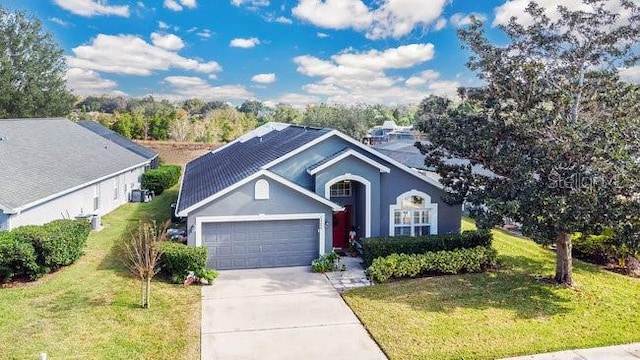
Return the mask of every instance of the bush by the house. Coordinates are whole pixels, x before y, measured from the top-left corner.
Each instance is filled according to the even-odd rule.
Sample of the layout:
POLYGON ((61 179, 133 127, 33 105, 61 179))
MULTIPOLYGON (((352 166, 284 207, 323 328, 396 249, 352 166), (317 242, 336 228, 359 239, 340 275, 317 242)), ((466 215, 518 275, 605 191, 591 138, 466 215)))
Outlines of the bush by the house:
POLYGON ((379 283, 385 282, 391 278, 412 278, 427 275, 434 275, 468 273, 481 272, 496 264, 497 254, 496 250, 489 246, 479 246, 472 248, 463 248, 450 251, 427 252, 423 254, 394 254, 384 257, 379 257, 373 260, 372 265, 367 268, 367 274, 374 280, 379 283))
POLYGON ((447 251, 464 248, 473 248, 479 246, 491 246, 492 242, 492 234, 487 231, 465 231, 460 234, 451 234, 433 235, 418 237, 403 236, 389 237, 375 237, 362 239, 362 256, 365 266, 371 265, 374 259, 391 255, 392 254, 421 254, 428 252, 447 251))
POLYGON ((20 241, 12 232, 0 232, 0 282, 7 282, 18 276, 25 276, 31 279, 37 278, 39 273, 39 268, 36 262, 36 255, 33 246, 29 243, 20 241))
POLYGON ((163 165, 156 169, 148 170, 142 174, 142 180, 141 184, 142 188, 152 191, 157 195, 161 194, 165 190, 178 183, 181 173, 181 167, 176 165, 163 165))
POLYGON ((65 220, 56 220, 41 226, 26 226, 20 227, 12 231, 18 239, 22 242, 31 244, 35 250, 37 257, 37 263, 42 274, 54 271, 63 266, 69 265, 76 261, 83 253, 84 248, 90 232, 90 225, 88 221, 65 220))
POLYGON ((324 254, 319 258, 312 261, 311 265, 312 269, 312 272, 316 272, 323 273, 327 272, 332 271, 336 268, 336 264, 339 259, 339 255, 334 251, 330 252, 332 253, 324 254))
POLYGON ((573 256, 582 260, 597 264, 604 265, 608 263, 612 260, 614 251, 613 250, 614 245, 610 234, 596 235, 587 235, 583 236, 579 234, 576 234, 573 239, 572 246, 572 254, 573 256))
POLYGON ((191 271, 198 278, 204 278, 208 280, 212 280, 216 277, 217 273, 206 269, 207 257, 207 248, 200 246, 189 246, 179 243, 171 242, 167 242, 162 245, 161 266, 163 272, 171 278, 174 283, 182 283, 191 271))

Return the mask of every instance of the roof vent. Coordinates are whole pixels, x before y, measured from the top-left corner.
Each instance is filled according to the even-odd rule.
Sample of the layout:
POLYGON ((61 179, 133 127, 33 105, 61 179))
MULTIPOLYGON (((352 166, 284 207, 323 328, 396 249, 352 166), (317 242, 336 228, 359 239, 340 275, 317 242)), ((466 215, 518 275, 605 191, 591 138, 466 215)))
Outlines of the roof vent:
POLYGON ((0 136, 0 141, 6 141, 7 139, 5 136, 1 135, 0 136))

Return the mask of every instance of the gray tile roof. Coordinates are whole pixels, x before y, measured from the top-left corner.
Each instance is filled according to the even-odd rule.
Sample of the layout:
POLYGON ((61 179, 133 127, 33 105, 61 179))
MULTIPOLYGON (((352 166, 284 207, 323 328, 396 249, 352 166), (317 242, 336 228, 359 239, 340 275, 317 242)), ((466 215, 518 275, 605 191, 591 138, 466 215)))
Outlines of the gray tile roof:
POLYGON ((0 119, 0 193, 0 205, 6 209, 16 209, 50 196, 64 192, 76 187, 144 163, 148 160, 66 119, 0 119))
POLYGON ((95 121, 89 120, 78 121, 77 124, 92 131, 97 134, 133 152, 150 160, 158 156, 157 153, 127 138, 95 121))
POLYGON ((318 138, 330 132, 330 129, 324 129, 291 125, 285 127, 281 124, 266 124, 223 148, 207 154, 188 163, 186 167, 181 188, 177 211, 182 211, 259 171, 261 167, 318 138), (279 128, 271 130, 268 126, 275 126, 279 128))

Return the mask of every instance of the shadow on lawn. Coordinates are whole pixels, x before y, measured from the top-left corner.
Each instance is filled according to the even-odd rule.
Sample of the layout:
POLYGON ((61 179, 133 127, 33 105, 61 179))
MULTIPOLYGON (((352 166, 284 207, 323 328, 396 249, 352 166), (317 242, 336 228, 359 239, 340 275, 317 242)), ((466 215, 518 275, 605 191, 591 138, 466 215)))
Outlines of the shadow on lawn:
POLYGON ((521 256, 501 256, 499 260, 508 266, 498 271, 478 274, 453 275, 400 281, 385 285, 382 289, 378 286, 350 293, 348 297, 361 297, 374 300, 407 304, 417 311, 430 312, 451 312, 459 308, 485 310, 494 308, 514 311, 517 317, 526 319, 546 317, 567 312, 569 300, 562 292, 567 290, 542 280, 542 275, 547 273, 548 262, 534 260, 521 256))

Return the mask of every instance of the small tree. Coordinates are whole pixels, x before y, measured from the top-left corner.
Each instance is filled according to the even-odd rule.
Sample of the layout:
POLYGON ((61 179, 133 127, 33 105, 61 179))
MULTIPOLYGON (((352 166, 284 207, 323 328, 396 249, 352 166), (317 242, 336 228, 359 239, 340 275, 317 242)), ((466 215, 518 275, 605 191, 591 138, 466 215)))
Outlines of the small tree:
POLYGON ((160 242, 166 239, 166 229, 169 224, 168 220, 161 229, 153 222, 147 223, 141 221, 129 229, 129 236, 123 240, 124 262, 128 269, 141 280, 141 306, 144 308, 150 308, 150 284, 151 280, 160 270, 158 265, 161 254, 160 242))

